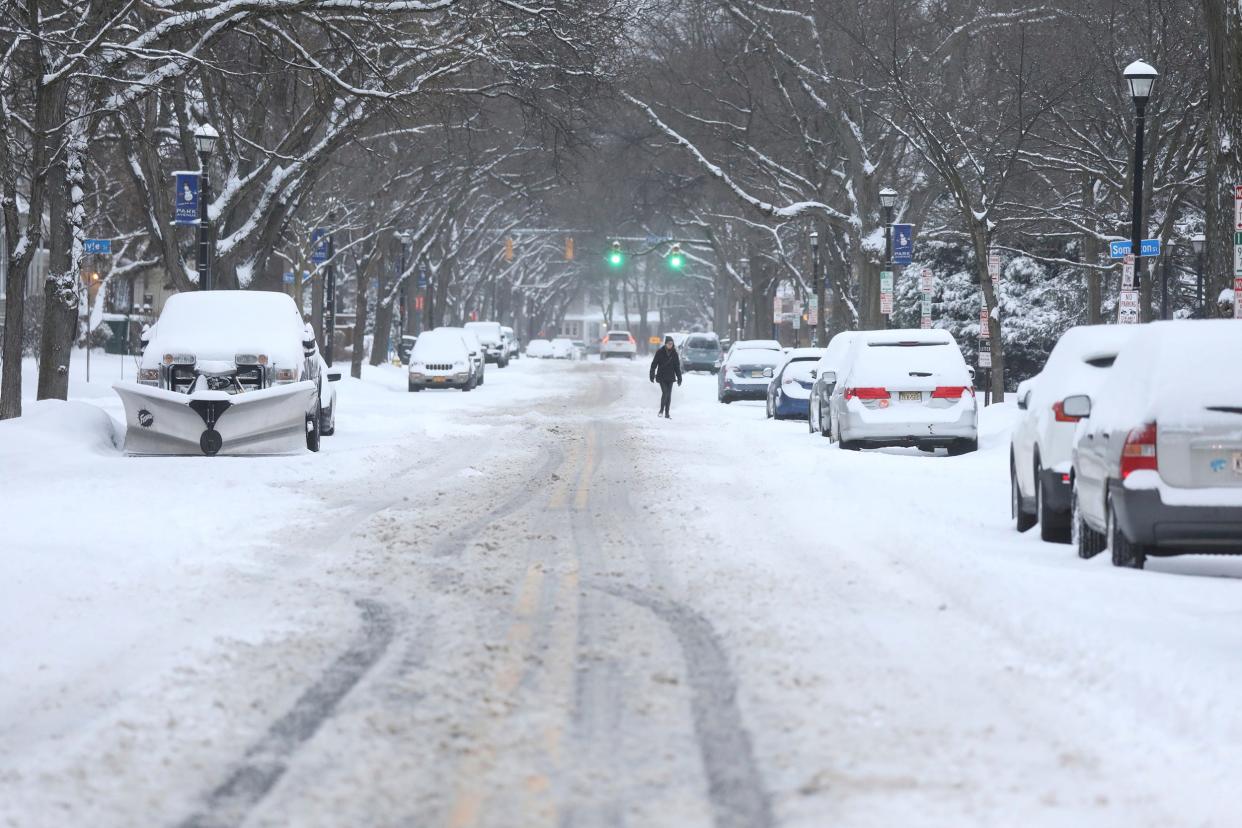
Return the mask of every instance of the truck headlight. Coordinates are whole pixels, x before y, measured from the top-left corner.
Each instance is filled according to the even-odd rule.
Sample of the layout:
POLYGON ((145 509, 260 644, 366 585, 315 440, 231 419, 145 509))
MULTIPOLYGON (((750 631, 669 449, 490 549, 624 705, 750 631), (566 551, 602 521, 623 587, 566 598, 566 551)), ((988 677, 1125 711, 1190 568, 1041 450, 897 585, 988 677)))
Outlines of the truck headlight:
POLYGON ((192 365, 196 364, 196 357, 192 354, 180 353, 182 354, 163 354, 163 364, 168 365, 192 365))
POLYGON ((266 354, 237 354, 235 357, 235 363, 238 365, 257 365, 266 366, 270 360, 266 354))

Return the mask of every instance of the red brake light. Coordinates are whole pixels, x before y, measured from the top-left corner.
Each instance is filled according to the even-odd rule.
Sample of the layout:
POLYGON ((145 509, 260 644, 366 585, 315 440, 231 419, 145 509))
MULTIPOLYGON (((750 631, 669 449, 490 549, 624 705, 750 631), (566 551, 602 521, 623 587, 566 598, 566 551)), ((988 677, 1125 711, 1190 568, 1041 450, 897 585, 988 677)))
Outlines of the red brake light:
POLYGON ((1063 401, 1059 401, 1053 404, 1052 408, 1054 415, 1055 422, 1078 422, 1083 418, 1064 414, 1063 401))
POLYGON ((959 399, 968 392, 974 397, 974 391, 973 387, 963 386, 942 386, 936 388, 931 395, 933 399, 959 399))
POLYGON ((628 336, 628 340, 629 344, 636 344, 636 340, 634 338, 632 334, 628 336))
POLYGON ((1123 446, 1120 462, 1120 472, 1123 480, 1132 472, 1142 470, 1158 470, 1157 443, 1157 429, 1155 423, 1149 423, 1130 431, 1123 446))
POLYGON ((846 388, 843 393, 844 397, 847 401, 854 398, 865 400, 872 400, 889 399, 891 395, 886 388, 878 387, 860 387, 856 388, 846 388))

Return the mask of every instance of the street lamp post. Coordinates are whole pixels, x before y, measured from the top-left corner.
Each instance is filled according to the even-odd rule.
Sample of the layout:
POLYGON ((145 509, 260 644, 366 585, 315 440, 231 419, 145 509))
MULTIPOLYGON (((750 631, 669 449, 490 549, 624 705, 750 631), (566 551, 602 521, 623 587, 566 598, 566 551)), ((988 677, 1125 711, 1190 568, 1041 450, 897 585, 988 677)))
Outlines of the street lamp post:
POLYGON ((407 252, 411 234, 407 231, 400 231, 396 235, 400 242, 400 256, 398 282, 400 289, 398 332, 396 342, 399 348, 401 341, 401 336, 406 332, 408 307, 407 300, 409 293, 408 284, 401 285, 400 280, 406 278, 407 258, 407 252))
POLYGON ((214 290, 214 275, 212 271, 212 243, 208 204, 210 200, 210 190, 208 174, 208 160, 219 137, 218 132, 209 124, 204 124, 199 127, 194 136, 200 164, 198 201, 199 225, 198 251, 196 265, 199 276, 199 285, 201 290, 214 290))
POLYGON ((1206 235, 1200 232, 1192 236, 1191 241, 1192 247, 1196 257, 1196 288, 1197 318, 1204 318, 1206 314, 1204 303, 1204 266, 1203 257, 1206 246, 1206 235))
MULTIPOLYGON (((1143 233, 1143 196, 1145 109, 1158 73, 1153 67, 1142 61, 1135 61, 1124 70, 1123 74, 1128 83, 1136 114, 1134 151, 1131 244, 1131 253, 1138 259, 1143 233)), ((1141 268, 1135 267, 1135 290, 1139 290, 1142 282, 1141 268)), ((1144 316, 1149 317, 1151 311, 1144 307, 1144 316)))
POLYGON ((813 347, 822 347, 825 328, 823 318, 825 311, 825 293, 820 271, 819 240, 819 232, 813 230, 810 235, 812 254, 813 281, 816 307, 816 319, 812 342, 813 347))
POLYGON ((334 244, 334 232, 337 213, 334 207, 329 213, 329 227, 326 236, 326 247, 327 265, 325 270, 324 299, 325 322, 324 327, 324 360, 329 366, 333 365, 334 344, 336 321, 336 291, 335 266, 333 260, 335 251, 334 244))
MULTIPOLYGON (((879 199, 884 212, 885 254, 883 268, 891 272, 892 268, 892 234, 893 212, 899 194, 890 188, 883 188, 879 194, 879 199)), ((889 317, 881 313, 883 321, 883 327, 887 328, 889 324, 889 317)), ((896 291, 895 276, 892 287, 894 295, 896 291)))

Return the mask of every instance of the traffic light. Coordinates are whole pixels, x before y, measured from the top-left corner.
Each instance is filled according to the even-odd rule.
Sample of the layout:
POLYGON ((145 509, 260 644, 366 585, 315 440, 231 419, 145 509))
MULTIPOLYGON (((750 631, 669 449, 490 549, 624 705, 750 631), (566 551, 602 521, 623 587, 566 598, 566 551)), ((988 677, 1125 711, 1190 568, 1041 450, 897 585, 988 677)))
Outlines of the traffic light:
POLYGON ((571 237, 567 237, 565 243, 565 261, 574 261, 574 239, 571 237))
POLYGON ((679 244, 674 244, 671 248, 667 256, 667 261, 669 268, 675 271, 681 271, 685 263, 685 258, 682 252, 679 244))
POLYGON ((617 268, 621 267, 624 263, 625 259, 624 253, 622 251, 620 241, 613 241, 608 257, 608 262, 612 267, 617 268))

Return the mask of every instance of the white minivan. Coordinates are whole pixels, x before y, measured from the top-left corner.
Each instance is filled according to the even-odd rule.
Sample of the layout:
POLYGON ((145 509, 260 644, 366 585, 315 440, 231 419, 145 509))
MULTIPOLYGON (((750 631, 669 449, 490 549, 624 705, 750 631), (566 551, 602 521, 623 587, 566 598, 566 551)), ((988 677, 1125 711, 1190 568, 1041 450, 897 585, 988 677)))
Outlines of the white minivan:
POLYGON ((1064 411, 1064 399, 1074 395, 1093 395, 1106 379, 1120 349, 1136 330, 1136 326, 1124 325, 1073 326, 1060 337, 1041 372, 1020 384, 1017 391, 1017 407, 1021 413, 1012 432, 1010 456, 1011 514, 1019 531, 1025 531, 1038 522, 1042 539, 1046 541, 1070 542, 1070 479, 1071 451, 1078 418, 1064 411))

